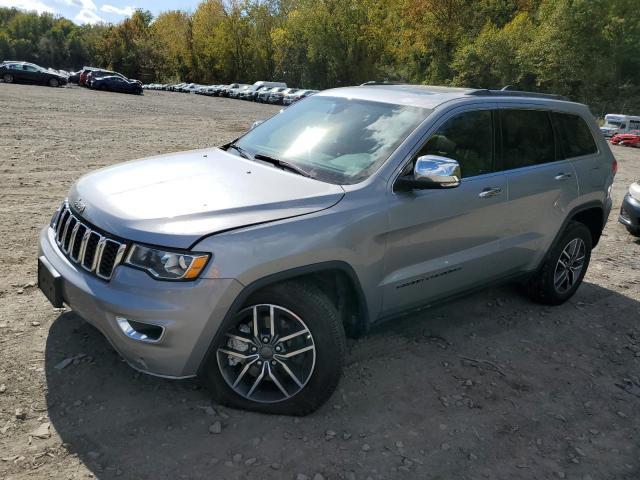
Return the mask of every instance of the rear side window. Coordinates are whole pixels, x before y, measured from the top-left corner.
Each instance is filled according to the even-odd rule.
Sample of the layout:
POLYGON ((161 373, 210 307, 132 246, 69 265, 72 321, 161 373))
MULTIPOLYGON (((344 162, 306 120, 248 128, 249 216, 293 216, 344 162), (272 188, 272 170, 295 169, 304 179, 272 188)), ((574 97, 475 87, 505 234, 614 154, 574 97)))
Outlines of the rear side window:
POLYGON ((570 158, 593 154, 597 152, 597 147, 592 134, 587 124, 580 116, 562 113, 553 113, 554 120, 558 128, 561 146, 565 158, 570 158))
POLYGON ((502 146, 502 157, 503 169, 507 170, 540 164, 556 161, 554 135, 548 112, 536 110, 514 110, 508 109, 500 111, 502 146))

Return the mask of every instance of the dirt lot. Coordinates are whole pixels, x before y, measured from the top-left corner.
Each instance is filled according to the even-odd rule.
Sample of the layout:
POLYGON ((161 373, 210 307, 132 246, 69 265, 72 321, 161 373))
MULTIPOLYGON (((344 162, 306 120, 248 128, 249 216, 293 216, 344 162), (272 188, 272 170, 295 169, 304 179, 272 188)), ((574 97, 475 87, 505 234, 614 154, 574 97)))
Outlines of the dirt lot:
POLYGON ((230 100, 157 92, 135 97, 70 88, 58 89, 0 84, 0 240, 0 478, 238 479, 552 479, 640 479, 640 243, 616 222, 618 206, 629 183, 640 178, 640 150, 615 148, 620 167, 615 186, 616 204, 583 286, 569 303, 553 309, 532 304, 508 287, 490 290, 387 326, 350 345, 349 364, 336 394, 324 408, 303 419, 244 413, 214 406, 196 381, 171 382, 140 375, 123 363, 99 333, 68 310, 54 310, 35 287, 36 237, 70 186, 81 174, 102 166, 147 155, 222 144, 247 128, 253 120, 271 115, 277 108, 230 100), (77 359, 61 370, 53 367, 71 356, 77 359), (221 434, 208 432, 214 422, 221 422, 221 434))

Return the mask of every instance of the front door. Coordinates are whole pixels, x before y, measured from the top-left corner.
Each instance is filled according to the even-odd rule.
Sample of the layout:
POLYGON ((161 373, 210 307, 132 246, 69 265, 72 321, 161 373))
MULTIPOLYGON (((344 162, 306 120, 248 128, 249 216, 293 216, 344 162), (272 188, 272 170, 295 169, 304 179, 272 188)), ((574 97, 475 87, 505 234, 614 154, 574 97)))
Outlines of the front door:
POLYGON ((430 154, 443 156, 459 161, 463 178, 459 186, 451 189, 398 192, 391 196, 389 212, 389 229, 385 259, 385 275, 381 286, 383 293, 383 315, 388 315, 450 295, 504 275, 510 266, 503 261, 502 247, 503 216, 506 206, 508 193, 506 175, 495 169, 495 112, 490 109, 456 111, 443 119, 435 134, 429 138, 407 166, 409 170, 419 156, 430 154))

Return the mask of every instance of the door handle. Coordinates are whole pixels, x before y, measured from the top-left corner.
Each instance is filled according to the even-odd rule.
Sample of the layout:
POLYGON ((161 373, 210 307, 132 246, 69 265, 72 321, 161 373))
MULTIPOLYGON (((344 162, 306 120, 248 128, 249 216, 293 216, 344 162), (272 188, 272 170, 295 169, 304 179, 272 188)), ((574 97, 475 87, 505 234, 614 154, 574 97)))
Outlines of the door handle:
POLYGON ((560 173, 553 178, 558 181, 567 180, 571 178, 572 178, 573 175, 570 173, 560 173))
POLYGON ((489 198, 494 197, 501 194, 503 189, 499 188, 495 188, 487 187, 478 195, 481 198, 489 198))

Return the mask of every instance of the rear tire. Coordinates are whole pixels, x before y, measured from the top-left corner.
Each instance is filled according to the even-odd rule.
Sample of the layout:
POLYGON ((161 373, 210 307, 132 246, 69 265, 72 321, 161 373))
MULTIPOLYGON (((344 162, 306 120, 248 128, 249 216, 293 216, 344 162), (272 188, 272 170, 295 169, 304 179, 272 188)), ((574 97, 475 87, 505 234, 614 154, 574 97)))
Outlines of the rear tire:
POLYGON ((59 81, 57 79, 53 78, 52 77, 49 81, 49 86, 54 87, 54 88, 59 86, 59 81))
POLYGON ((13 83, 14 81, 14 77, 10 74, 5 74, 4 73, 3 78, 4 83, 13 83))
POLYGON ((235 315, 222 325, 209 355, 203 366, 202 377, 217 402, 231 407, 273 414, 306 415, 320 407, 333 393, 340 378, 346 350, 345 333, 336 308, 326 295, 313 285, 291 281, 267 287, 255 293, 235 315), (236 352, 241 352, 245 358, 238 357, 236 352))
POLYGON ((525 287, 526 294, 534 301, 548 305, 559 305, 571 298, 581 284, 589 264, 592 246, 592 239, 590 230, 583 224, 578 222, 570 222, 559 240, 548 253, 541 267, 529 280, 525 287))

